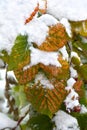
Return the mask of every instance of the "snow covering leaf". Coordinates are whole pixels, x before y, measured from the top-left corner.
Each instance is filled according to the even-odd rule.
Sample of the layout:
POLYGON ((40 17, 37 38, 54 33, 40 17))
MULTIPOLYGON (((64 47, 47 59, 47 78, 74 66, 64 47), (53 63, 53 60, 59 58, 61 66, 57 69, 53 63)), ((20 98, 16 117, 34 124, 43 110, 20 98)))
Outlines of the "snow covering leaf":
POLYGON ((40 114, 31 118, 30 119, 27 124, 27 129, 34 130, 53 130, 53 123, 52 123, 50 118, 46 115, 42 115, 40 114))
POLYGON ((21 69, 17 70, 14 71, 16 77, 20 85, 21 84, 25 84, 30 81, 34 79, 35 76, 38 72, 38 65, 34 65, 36 66, 33 66, 25 70, 21 69))
POLYGON ((21 36, 23 35, 18 35, 16 39, 13 47, 11 52, 9 61, 8 68, 10 70, 20 69, 24 66, 28 64, 29 64, 30 61, 29 58, 30 53, 28 48, 28 44, 27 37, 28 39, 27 35, 21 36))
POLYGON ((86 21, 76 22, 70 22, 72 30, 74 33, 79 34, 82 36, 83 36, 87 37, 87 19, 86 21))
POLYGON ((66 34, 65 27, 60 23, 59 23, 55 25, 50 27, 49 28, 48 36, 47 36, 45 41, 39 46, 38 47, 35 43, 35 47, 36 45, 40 50, 51 51, 55 51, 59 49, 65 45, 67 43, 68 39, 67 32, 66 34))
POLYGON ((59 80, 67 80, 69 77, 69 72, 70 74, 69 69, 69 65, 67 61, 65 59, 64 61, 61 55, 60 57, 59 55, 58 60, 60 63, 62 67, 58 67, 51 65, 45 66, 47 65, 41 64, 40 65, 41 69, 43 69, 43 70, 48 76, 50 78, 54 77, 58 79, 59 80))
POLYGON ((47 115, 51 117, 55 112, 57 112, 65 98, 66 94, 65 86, 64 83, 60 82, 56 80, 55 82, 53 78, 52 83, 54 87, 54 88, 51 89, 47 88, 43 88, 43 85, 39 82, 36 84, 30 85, 29 87, 29 85, 25 87, 25 91, 27 98, 29 101, 37 111, 47 115))

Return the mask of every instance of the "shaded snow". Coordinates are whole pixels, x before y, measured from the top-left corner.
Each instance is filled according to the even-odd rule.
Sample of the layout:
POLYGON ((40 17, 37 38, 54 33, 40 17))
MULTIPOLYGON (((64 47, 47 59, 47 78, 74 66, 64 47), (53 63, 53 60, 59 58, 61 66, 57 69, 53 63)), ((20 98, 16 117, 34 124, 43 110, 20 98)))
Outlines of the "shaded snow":
POLYGON ((52 129, 55 130, 80 130, 78 124, 77 120, 73 117, 63 111, 59 110, 54 117, 53 120, 55 122, 56 128, 52 129))
POLYGON ((55 17, 59 19, 66 18, 72 21, 77 21, 86 20, 87 18, 87 0, 47 0, 47 11, 48 13, 53 15, 55 17))

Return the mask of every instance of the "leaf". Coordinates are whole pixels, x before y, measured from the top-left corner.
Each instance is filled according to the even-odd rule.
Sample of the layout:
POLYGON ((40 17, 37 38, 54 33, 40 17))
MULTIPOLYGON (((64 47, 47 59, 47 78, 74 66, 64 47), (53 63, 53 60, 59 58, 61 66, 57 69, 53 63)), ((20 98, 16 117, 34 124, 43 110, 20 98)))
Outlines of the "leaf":
POLYGON ((24 86, 22 85, 18 85, 20 86, 14 86, 12 89, 12 95, 14 96, 15 100, 15 102, 18 108, 22 108, 24 106, 28 103, 26 97, 25 93, 24 92, 24 86))
POLYGON ((41 50, 50 51, 55 51, 59 49, 65 45, 66 43, 67 45, 68 38, 67 34, 63 25, 59 23, 54 26, 49 27, 49 33, 47 34, 49 34, 44 42, 39 46, 38 47, 35 43, 36 47, 37 47, 41 50))
POLYGON ((35 76, 38 72, 38 65, 34 65, 36 66, 33 66, 25 70, 21 69, 17 70, 14 71, 16 77, 20 85, 21 84, 25 84, 34 79, 35 76))
POLYGON ((77 80, 73 87, 78 94, 79 96, 79 100, 81 104, 83 104, 87 105, 86 97, 85 88, 82 80, 77 80))
POLYGON ((72 29, 73 32, 77 34, 81 34, 79 35, 87 37, 87 19, 86 21, 74 22, 70 22, 72 29))
POLYGON ((75 68, 78 72, 78 74, 79 74, 81 79, 83 79, 86 83, 87 81, 87 64, 84 64, 80 66, 75 66, 75 68))
POLYGON ((54 87, 53 89, 43 88, 43 85, 39 82, 36 84, 35 84, 28 86, 25 87, 25 92, 28 100, 38 112, 42 112, 40 113, 45 114, 51 117, 54 113, 58 111, 58 110, 61 106, 61 105, 64 100, 66 96, 66 92, 64 83, 60 82, 56 80, 52 79, 52 81, 51 81, 54 87))
POLYGON ((22 36, 23 35, 19 35, 19 37, 18 35, 15 41, 14 45, 11 52, 8 66, 8 70, 14 70, 24 68, 22 67, 26 65, 29 64, 30 60, 30 51, 29 51, 27 38, 28 38, 26 35, 22 36))
POLYGON ((39 114, 40 115, 35 116, 31 118, 30 119, 27 124, 27 129, 32 130, 53 130, 53 123, 52 123, 50 118, 48 116, 39 114))
POLYGON ((7 51, 6 50, 2 50, 0 53, 0 59, 1 59, 6 63, 8 64, 9 62, 9 55, 7 51))
POLYGON ((55 77, 56 78, 59 80, 67 80, 69 77, 69 72, 70 74, 69 69, 69 65, 67 61, 65 60, 63 60, 62 56, 59 56, 58 60, 60 63, 62 67, 58 67, 51 65, 45 66, 47 65, 41 64, 40 65, 41 69, 43 69, 43 70, 47 75, 49 78, 55 77))
POLYGON ((80 130, 87 130, 87 113, 82 114, 78 113, 73 113, 73 115, 76 119, 77 117, 78 124, 79 122, 80 130))
POLYGON ((74 65, 79 66, 80 64, 80 60, 76 57, 74 55, 71 59, 71 61, 74 65))

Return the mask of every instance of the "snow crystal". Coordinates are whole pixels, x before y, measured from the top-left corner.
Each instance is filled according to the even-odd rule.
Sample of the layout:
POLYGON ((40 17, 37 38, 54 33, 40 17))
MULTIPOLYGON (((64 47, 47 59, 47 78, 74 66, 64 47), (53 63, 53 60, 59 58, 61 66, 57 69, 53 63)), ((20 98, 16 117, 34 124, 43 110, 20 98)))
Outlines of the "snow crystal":
POLYGON ((69 37, 72 37, 71 27, 70 24, 66 18, 63 18, 60 20, 60 24, 61 22, 64 26, 69 37))
POLYGON ((75 118, 68 114, 63 111, 59 110, 54 117, 53 120, 55 122, 56 128, 52 129, 55 130, 80 130, 79 127, 78 123, 76 119, 77 118, 75 118))
POLYGON ((38 82, 42 83, 40 84, 44 86, 41 86, 44 88, 53 89, 54 87, 46 77, 44 74, 40 73, 36 75, 35 80, 36 85, 38 82))
POLYGON ((0 112, 0 129, 9 128, 14 128, 17 124, 17 122, 12 120, 13 119, 11 119, 6 115, 5 114, 0 112))
POLYGON ((58 0, 47 0, 47 11, 48 13, 53 15, 54 16, 59 19, 66 18, 72 21, 79 21, 86 20, 87 18, 87 12, 86 14, 87 10, 87 5, 86 7, 87 3, 87 0, 82 1, 84 0, 62 0, 64 1, 58 0))
POLYGON ((28 65, 24 67, 24 70, 30 67, 39 63, 41 63, 45 65, 51 65, 49 64, 54 65, 58 67, 61 67, 61 65, 58 60, 58 54, 60 53, 56 52, 50 52, 42 51, 33 47, 30 47, 31 53, 31 63, 28 65))

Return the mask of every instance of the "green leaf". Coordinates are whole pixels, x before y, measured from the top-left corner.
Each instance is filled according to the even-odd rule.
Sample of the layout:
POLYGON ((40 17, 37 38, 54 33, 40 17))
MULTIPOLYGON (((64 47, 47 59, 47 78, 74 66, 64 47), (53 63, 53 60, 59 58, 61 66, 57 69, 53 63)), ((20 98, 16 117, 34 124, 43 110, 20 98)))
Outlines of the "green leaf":
POLYGON ((80 64, 80 60, 76 57, 74 55, 71 59, 71 61, 74 65, 79 66, 80 64))
POLYGON ((11 52, 8 66, 8 70, 14 70, 22 68, 24 68, 22 67, 26 65, 29 64, 30 60, 29 58, 30 54, 27 38, 28 38, 26 35, 22 36, 23 35, 19 35, 19 37, 18 35, 15 41, 14 45, 11 52))
POLYGON ((61 106, 61 105, 63 102, 66 96, 66 94, 65 85, 63 83, 56 80, 57 81, 53 81, 53 83, 52 83, 54 87, 53 89, 43 88, 43 85, 39 82, 36 84, 35 84, 28 86, 25 87, 25 92, 28 100, 37 111, 41 113, 50 116, 48 117, 52 117, 54 113, 58 111, 61 106))
POLYGON ((31 118, 30 119, 28 123, 27 122, 27 126, 28 130, 53 130, 53 122, 52 124, 51 120, 48 116, 44 115, 40 115, 42 114, 35 116, 31 118))
POLYGON ((79 74, 81 79, 83 79, 86 83, 87 79, 87 64, 86 64, 79 66, 75 66, 75 68, 78 72, 78 74, 79 74))
POLYGON ((80 21, 76 22, 70 22, 72 29, 73 32, 77 34, 81 34, 79 35, 87 37, 87 19, 86 21, 82 21, 78 22, 80 21))
POLYGON ((8 64, 9 62, 9 55, 7 51, 6 50, 2 50, 0 53, 0 59, 1 59, 6 63, 8 64))
POLYGON ((20 106, 20 108, 26 105, 27 105, 28 102, 27 101, 26 96, 24 92, 24 86, 22 85, 18 86, 14 86, 12 89, 12 95, 14 96, 16 104, 18 107, 19 108, 20 106))
POLYGON ((87 113, 82 114, 78 113, 73 113, 72 115, 77 118, 80 128, 80 130, 87 130, 87 113))

